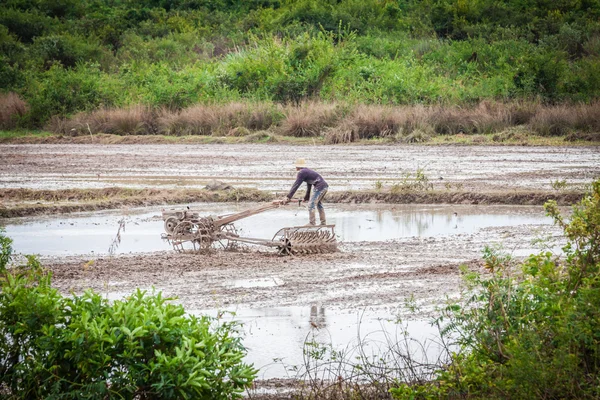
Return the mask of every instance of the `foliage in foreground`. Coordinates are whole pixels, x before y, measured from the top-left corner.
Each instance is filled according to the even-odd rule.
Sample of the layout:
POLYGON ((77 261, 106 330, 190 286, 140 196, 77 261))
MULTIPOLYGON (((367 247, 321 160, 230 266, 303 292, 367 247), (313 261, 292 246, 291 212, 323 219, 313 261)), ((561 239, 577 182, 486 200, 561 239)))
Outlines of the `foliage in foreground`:
POLYGON ((450 366, 442 372, 434 383, 412 387, 404 385, 391 390, 396 398, 562 398, 600 398, 600 179, 592 184, 592 192, 576 205, 568 223, 562 216, 554 202, 548 202, 545 207, 548 213, 563 230, 568 241, 560 258, 548 252, 530 256, 517 272, 513 261, 507 256, 488 248, 484 257, 491 274, 467 273, 469 296, 465 305, 450 305, 442 318, 447 324, 446 335, 457 338, 460 351, 454 354, 450 366))
POLYGON ((6 272, 5 268, 11 253, 10 240, 0 234, 2 282, 0 297, 0 372, 0 389, 3 398, 59 398, 63 399, 142 398, 183 398, 224 399, 237 398, 255 377, 256 371, 242 362, 245 351, 236 332, 236 324, 226 323, 217 326, 209 317, 186 316, 182 306, 168 303, 169 299, 139 291, 123 300, 110 303, 99 295, 89 291, 80 296, 63 297, 51 285, 51 275, 44 272, 35 258, 29 258, 28 266, 6 272))

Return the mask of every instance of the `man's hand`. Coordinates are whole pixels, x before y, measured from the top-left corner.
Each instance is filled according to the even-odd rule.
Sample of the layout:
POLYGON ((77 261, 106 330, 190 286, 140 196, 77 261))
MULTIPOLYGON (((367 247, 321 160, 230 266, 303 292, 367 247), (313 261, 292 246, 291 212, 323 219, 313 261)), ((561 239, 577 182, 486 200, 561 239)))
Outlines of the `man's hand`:
POLYGON ((289 203, 290 199, 286 197, 282 197, 284 198, 277 199, 272 202, 274 204, 284 205, 289 203))

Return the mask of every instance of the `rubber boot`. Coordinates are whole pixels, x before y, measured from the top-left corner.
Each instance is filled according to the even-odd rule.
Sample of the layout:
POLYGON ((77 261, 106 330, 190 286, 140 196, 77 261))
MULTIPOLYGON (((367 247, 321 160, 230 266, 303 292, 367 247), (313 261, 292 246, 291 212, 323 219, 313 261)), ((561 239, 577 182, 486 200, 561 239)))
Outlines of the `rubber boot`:
POLYGON ((324 209, 319 209, 318 212, 319 212, 320 222, 321 225, 326 225, 326 218, 324 209))
POLYGON ((313 210, 309 210, 309 224, 307 225, 316 225, 316 216, 314 208, 313 210))

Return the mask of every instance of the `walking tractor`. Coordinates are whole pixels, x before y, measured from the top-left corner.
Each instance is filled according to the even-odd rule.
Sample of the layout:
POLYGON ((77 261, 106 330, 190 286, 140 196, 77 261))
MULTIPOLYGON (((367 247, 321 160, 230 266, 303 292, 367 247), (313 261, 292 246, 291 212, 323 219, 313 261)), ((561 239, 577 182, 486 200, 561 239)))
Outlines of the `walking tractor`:
POLYGON ((219 216, 201 216, 199 212, 187 209, 181 210, 163 210, 162 214, 164 222, 165 233, 162 234, 162 238, 170 242, 175 250, 179 252, 206 252, 219 245, 224 249, 234 249, 239 242, 276 248, 279 255, 326 253, 337 251, 337 242, 335 232, 335 225, 313 225, 289 227, 283 228, 276 232, 271 240, 239 236, 233 222, 270 210, 285 206, 285 202, 275 201, 237 213, 219 216))

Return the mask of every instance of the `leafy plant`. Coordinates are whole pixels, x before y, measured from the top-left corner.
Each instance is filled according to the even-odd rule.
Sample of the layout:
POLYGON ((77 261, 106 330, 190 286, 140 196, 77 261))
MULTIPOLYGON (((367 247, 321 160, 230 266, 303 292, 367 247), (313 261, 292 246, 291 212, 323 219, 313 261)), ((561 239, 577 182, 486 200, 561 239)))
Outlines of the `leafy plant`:
POLYGON ((424 191, 433 190, 433 183, 430 181, 423 168, 418 168, 413 178, 412 173, 406 173, 401 181, 401 182, 392 185, 391 190, 392 193, 396 193, 404 191, 424 191))
MULTIPOLYGON (((4 394, 28 398, 150 398, 202 398, 221 399, 240 398, 242 392, 253 380, 257 371, 242 361, 245 354, 235 323, 222 323, 218 320, 186 314, 182 306, 173 304, 160 294, 150 295, 140 290, 124 299, 110 303, 98 294, 88 291, 83 294, 64 297, 51 286, 51 273, 46 273, 34 257, 29 257, 27 266, 4 272, 0 298, 0 380, 4 394)), ((10 256, 10 239, 1 235, 2 255, 0 262, 3 269, 10 256)))
POLYGON ((563 217, 554 201, 549 201, 545 206, 547 212, 563 230, 567 240, 563 256, 557 256, 548 251, 532 255, 520 264, 498 249, 488 247, 484 252, 485 265, 488 272, 484 274, 463 268, 467 285, 463 303, 454 303, 447 307, 437 322, 446 326, 444 333, 448 338, 454 338, 459 348, 449 365, 441 369, 434 385, 401 386, 392 393, 397 397, 410 396, 417 398, 457 397, 480 398, 597 398, 600 393, 600 385, 597 378, 600 367, 600 254, 600 179, 592 183, 592 190, 579 204, 575 205, 569 221, 563 217))
POLYGON ((0 226, 0 274, 3 274, 6 270, 7 266, 11 260, 12 254, 12 239, 4 235, 5 231, 4 228, 0 226))
POLYGON ((564 180, 556 180, 551 182, 551 185, 553 189, 559 191, 559 190, 563 190, 567 188, 567 181, 563 179, 564 180))

